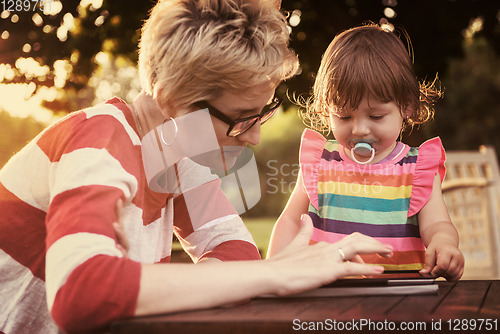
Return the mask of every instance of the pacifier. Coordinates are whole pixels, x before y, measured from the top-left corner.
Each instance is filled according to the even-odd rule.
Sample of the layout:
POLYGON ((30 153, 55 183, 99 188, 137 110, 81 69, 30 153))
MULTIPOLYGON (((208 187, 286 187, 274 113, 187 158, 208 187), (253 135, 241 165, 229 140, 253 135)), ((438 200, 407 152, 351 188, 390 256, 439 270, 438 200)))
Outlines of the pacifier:
POLYGON ((347 145, 351 150, 355 154, 366 157, 370 157, 368 161, 362 162, 357 160, 354 154, 351 155, 352 160, 359 164, 367 164, 374 160, 376 150, 377 152, 380 147, 380 143, 376 140, 372 139, 347 139, 347 145))

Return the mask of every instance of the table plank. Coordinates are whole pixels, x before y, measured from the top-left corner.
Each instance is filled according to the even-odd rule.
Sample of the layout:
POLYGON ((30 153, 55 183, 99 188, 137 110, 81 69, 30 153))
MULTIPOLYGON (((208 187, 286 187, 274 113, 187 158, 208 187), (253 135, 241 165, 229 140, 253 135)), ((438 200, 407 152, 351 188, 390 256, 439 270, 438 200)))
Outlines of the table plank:
POLYGON ((487 281, 458 281, 432 314, 433 317, 445 319, 467 319, 478 318, 483 301, 491 283, 487 281))
POLYGON ((311 300, 314 301, 314 306, 309 308, 300 314, 300 319, 306 321, 323 321, 326 319, 335 319, 339 320, 345 318, 344 314, 358 304, 363 302, 367 297, 357 297, 331 297, 315 298, 311 300))
POLYGON ((492 281, 487 293, 480 311, 481 316, 484 318, 491 318, 491 317, 499 319, 500 317, 500 281, 492 281))
POLYGON ((232 308, 228 308, 224 313, 212 318, 216 321, 238 321, 249 320, 253 321, 280 320, 285 320, 289 322, 289 319, 296 317, 306 310, 314 305, 314 301, 307 301, 299 299, 283 299, 267 298, 265 299, 257 299, 253 300, 249 303, 232 308), (276 307, 278 302, 280 307, 276 307))
POLYGON ((151 323, 128 323, 125 325, 119 323, 115 324, 111 327, 111 334, 169 334, 173 333, 192 334, 257 334, 268 334, 293 333, 293 325, 290 321, 286 322, 271 321, 267 322, 243 321, 239 322, 233 321, 229 322, 209 321, 198 321, 190 322, 186 321, 184 322, 173 322, 163 323, 159 322, 151 323))
POLYGON ((352 319, 363 319, 378 320, 382 320, 387 319, 386 312, 396 304, 400 303, 405 296, 378 296, 374 297, 368 297, 360 303, 357 304, 342 314, 342 318, 347 320, 352 319))
POLYGON ((434 318, 432 314, 437 307, 439 306, 456 283, 440 281, 436 284, 439 284, 439 291, 437 295, 407 295, 401 302, 390 309, 384 314, 389 318, 400 321, 415 320, 431 320, 434 318))
POLYGON ((377 325, 387 322, 393 323, 396 329, 404 321, 423 321, 418 325, 427 325, 427 329, 437 330, 438 323, 443 333, 451 331, 448 319, 500 319, 500 281, 460 281, 455 283, 439 281, 439 295, 376 296, 296 298, 269 298, 255 299, 247 303, 227 308, 220 308, 136 318, 114 323, 111 328, 111 334, 137 334, 179 333, 256 334, 297 333, 295 319, 303 325, 318 326, 330 319, 340 322, 346 322, 364 319, 379 323, 377 325))

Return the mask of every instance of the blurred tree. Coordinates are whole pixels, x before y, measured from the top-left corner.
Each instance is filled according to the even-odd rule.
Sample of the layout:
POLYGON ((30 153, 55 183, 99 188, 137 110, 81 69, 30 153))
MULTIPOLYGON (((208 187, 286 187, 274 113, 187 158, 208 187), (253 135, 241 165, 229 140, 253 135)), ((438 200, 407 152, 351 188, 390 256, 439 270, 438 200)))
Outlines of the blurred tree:
POLYGON ((40 1, 37 8, 27 10, 2 11, 0 17, 0 63, 7 64, 3 78, 0 73, 0 83, 36 82, 37 87, 46 86, 50 87, 55 86, 64 90, 62 97, 55 101, 45 103, 52 111, 65 113, 88 106, 94 98, 93 91, 87 89, 88 82, 98 65, 95 57, 103 52, 112 56, 123 56, 135 63, 137 59, 137 45, 142 23, 152 5, 149 1, 122 0, 118 1, 98 0, 45 0, 43 12, 40 1), (28 69, 22 68, 18 59, 30 59, 36 61, 37 65, 33 65, 28 69), (35 70, 47 67, 47 71, 35 70))
MULTIPOLYGON (((307 96, 314 82, 315 75, 320 63, 322 54, 338 32, 370 21, 376 23, 393 25, 397 32, 403 28, 410 37, 409 49, 412 50, 416 74, 419 79, 433 80, 438 73, 441 79, 447 69, 449 58, 463 58, 462 40, 464 32, 471 21, 478 17, 483 18, 483 29, 477 34, 488 40, 493 49, 500 51, 500 1, 468 0, 463 1, 449 0, 421 0, 417 1, 407 0, 347 0, 343 1, 283 0, 282 7, 290 12, 289 21, 293 27, 291 46, 298 54, 301 61, 302 73, 284 84, 280 88, 282 92, 287 90, 291 94, 307 96), (292 22, 299 22, 294 27, 292 22)), ((403 141, 412 146, 418 146, 431 135, 425 126, 404 134, 403 141)), ((402 40, 405 41, 405 37, 401 35, 402 40)))
MULTIPOLYGON (((323 53, 335 35, 341 31, 368 21, 402 27, 408 32, 414 52, 415 69, 418 77, 433 79, 438 72, 446 89, 445 100, 439 104, 434 126, 413 133, 413 137, 405 141, 411 145, 417 145, 424 139, 434 133, 442 135, 447 149, 470 147, 476 149, 478 144, 491 143, 496 144, 494 134, 500 121, 498 110, 498 63, 494 55, 500 53, 500 1, 486 0, 282 0, 282 8, 288 12, 288 20, 291 27, 291 46, 297 53, 301 61, 301 74, 278 87, 279 93, 293 95, 309 94, 323 53), (462 47, 463 35, 471 21, 479 17, 482 19, 482 29, 475 33, 475 45, 462 47), (449 59, 454 59, 448 73, 449 59)), ((0 83, 34 82, 37 87, 56 87, 61 95, 45 105, 57 113, 65 113, 88 106, 113 94, 125 98, 133 96, 139 89, 133 66, 137 60, 137 47, 142 23, 155 1, 119 0, 45 0, 46 10, 15 11, 9 12, 0 7, 0 83)), ((291 120, 280 119, 280 128, 266 124, 262 132, 262 144, 254 148, 262 175, 263 200, 248 213, 278 215, 285 202, 296 176, 291 174, 292 166, 297 163, 300 136, 303 126, 288 102, 284 106, 291 120), (273 195, 272 201, 268 200, 267 194, 273 195), (273 184, 274 176, 280 180, 273 184)), ((2 129, 2 141, 18 136, 10 134, 11 128, 2 129)), ((27 139, 19 138, 24 144, 27 139)))
MULTIPOLYGON (((8 64, 8 75, 0 76, 0 82, 34 82, 39 86, 57 86, 64 89, 64 96, 48 105, 54 110, 67 112, 88 106, 94 98, 91 90, 87 89, 88 81, 99 64, 95 57, 102 51, 114 57, 121 56, 135 63, 137 59, 136 51, 142 23, 155 1, 110 0, 45 0, 46 11, 39 9, 27 11, 2 12, 0 16, 0 63, 8 64), (39 76, 24 72, 15 64, 20 57, 34 59, 44 69, 39 76)), ((288 12, 292 33, 291 47, 295 49, 301 60, 301 74, 279 87, 280 93, 305 94, 309 92, 323 52, 337 33, 366 21, 383 22, 404 27, 411 37, 415 52, 415 64, 418 76, 434 78, 436 72, 444 73, 448 57, 461 57, 461 31, 467 27, 471 19, 480 16, 484 18, 484 27, 480 34, 489 40, 495 50, 500 51, 500 32, 498 17, 500 2, 487 0, 419 0, 347 0, 325 1, 301 0, 282 0, 282 8, 288 12)))
POLYGON ((463 1, 449 0, 421 0, 417 1, 407 0, 353 0, 331 1, 297 0, 282 0, 282 7, 289 12, 289 20, 292 27, 291 47, 297 52, 301 61, 302 74, 285 83, 290 91, 299 94, 309 93, 323 53, 336 34, 342 31, 369 21, 377 23, 385 23, 393 25, 397 29, 404 28, 409 34, 414 52, 414 58, 416 73, 420 78, 434 78, 437 73, 442 73, 446 71, 448 59, 462 57, 463 53, 461 46, 463 37, 462 33, 473 19, 480 16, 484 19, 483 29, 478 33, 488 39, 495 50, 500 51, 500 1, 468 0, 463 1))
POLYGON ((43 130, 44 125, 36 121, 30 117, 24 118, 14 117, 4 111, 0 111, 0 133, 3 133, 0 137, 0 169, 9 160, 12 155, 20 150, 32 139, 43 130))
POLYGON ((432 133, 441 137, 444 145, 448 150, 477 150, 480 145, 492 145, 500 153, 500 138, 498 134, 500 130, 500 58, 486 38, 482 36, 471 36, 464 39, 463 48, 465 57, 451 60, 448 71, 443 82, 446 88, 445 98, 439 106, 439 110, 431 127, 432 133))

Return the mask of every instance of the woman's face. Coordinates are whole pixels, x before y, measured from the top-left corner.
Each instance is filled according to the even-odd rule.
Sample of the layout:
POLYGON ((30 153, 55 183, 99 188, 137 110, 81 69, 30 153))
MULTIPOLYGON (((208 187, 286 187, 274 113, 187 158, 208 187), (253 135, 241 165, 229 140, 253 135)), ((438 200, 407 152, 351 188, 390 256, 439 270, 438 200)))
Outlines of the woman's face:
MULTIPOLYGON (((242 118, 258 115, 274 96, 274 88, 271 88, 269 84, 264 84, 250 89, 241 93, 234 93, 226 91, 218 98, 206 101, 230 118, 235 121, 242 118)), ((224 149, 226 163, 232 166, 239 154, 247 144, 256 145, 260 144, 260 122, 256 122, 249 130, 235 137, 229 137, 226 135, 228 131, 229 125, 215 117, 211 116, 212 121, 218 142, 219 146, 224 149)))
MULTIPOLYGON (((267 105, 274 95, 274 89, 269 88, 269 84, 265 84, 247 90, 241 93, 235 93, 224 91, 220 97, 206 101, 234 121, 242 118, 259 115, 262 109, 267 105)), ((226 135, 229 125, 212 116, 212 120, 220 146, 246 146, 247 144, 256 145, 260 143, 260 124, 258 122, 246 132, 236 137, 229 137, 226 135)))

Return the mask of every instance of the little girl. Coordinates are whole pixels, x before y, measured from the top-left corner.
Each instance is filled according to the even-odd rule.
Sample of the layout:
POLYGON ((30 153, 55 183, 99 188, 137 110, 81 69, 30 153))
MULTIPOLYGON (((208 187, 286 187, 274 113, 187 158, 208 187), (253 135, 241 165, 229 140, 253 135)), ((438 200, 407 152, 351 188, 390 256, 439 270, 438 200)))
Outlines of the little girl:
POLYGON ((434 103, 442 93, 431 84, 419 83, 414 74, 411 58, 399 37, 377 25, 371 24, 348 30, 336 36, 324 54, 313 89, 313 94, 303 115, 313 128, 319 130, 331 130, 336 140, 327 140, 317 132, 307 129, 303 132, 300 153, 300 170, 297 185, 273 230, 268 254, 271 258, 290 243, 299 230, 301 213, 309 213, 315 228, 311 243, 323 241, 334 243, 354 232, 365 234, 393 247, 394 255, 389 259, 377 255, 358 257, 356 261, 383 265, 386 270, 418 270, 455 281, 463 275, 464 258, 458 247, 458 234, 449 217, 441 192, 441 183, 445 174, 445 153, 439 138, 428 140, 416 149, 397 141, 405 127, 424 123, 432 119, 434 103))

